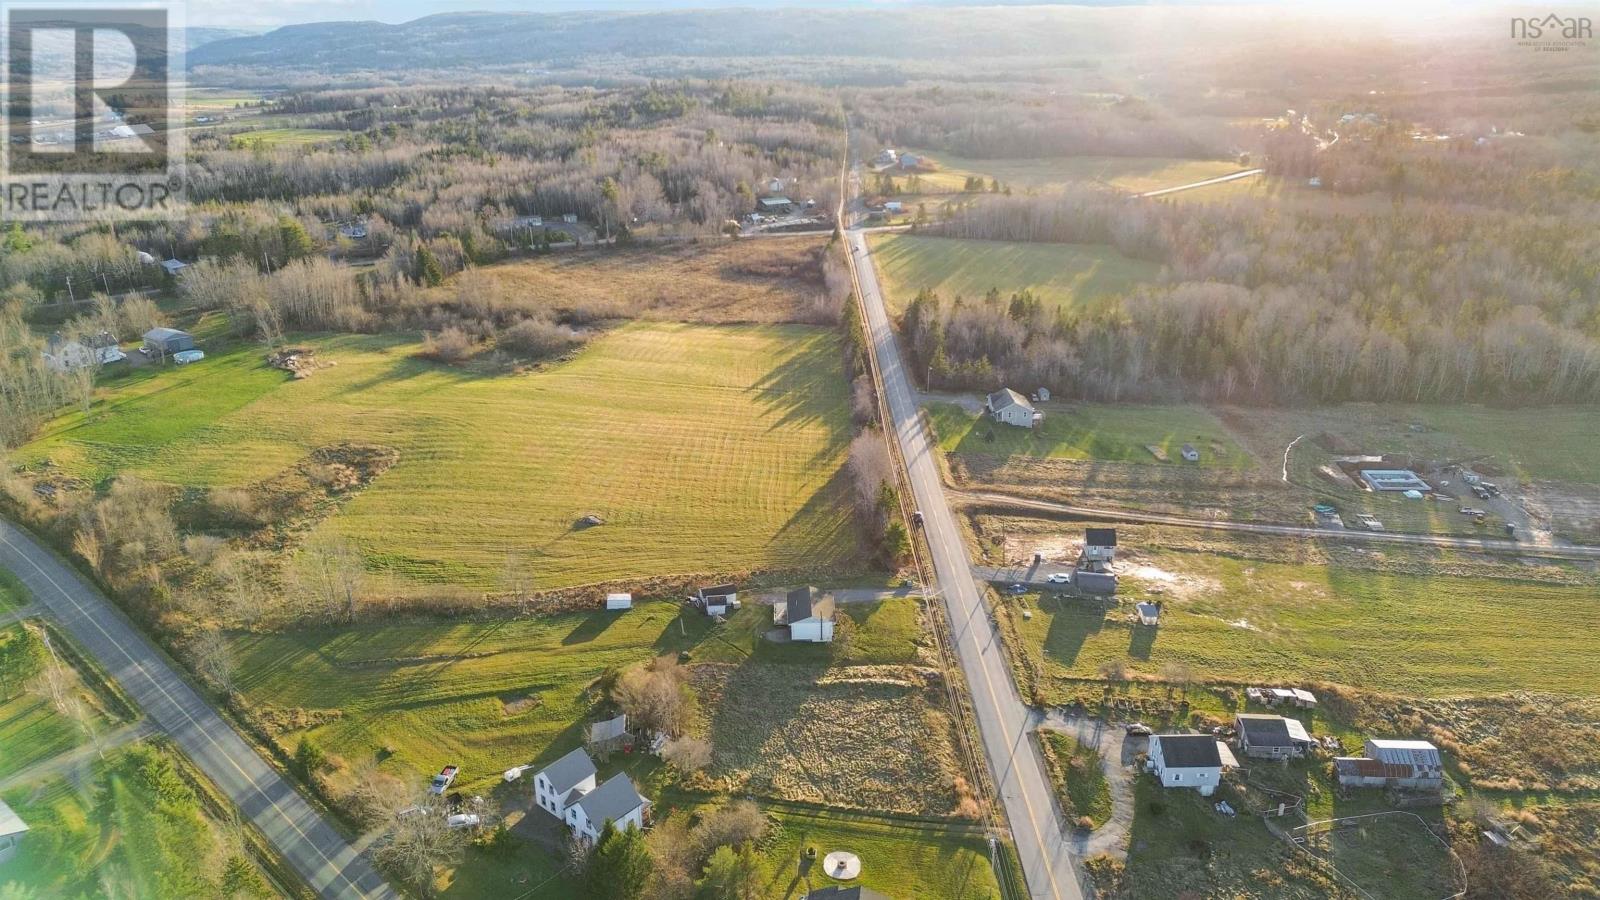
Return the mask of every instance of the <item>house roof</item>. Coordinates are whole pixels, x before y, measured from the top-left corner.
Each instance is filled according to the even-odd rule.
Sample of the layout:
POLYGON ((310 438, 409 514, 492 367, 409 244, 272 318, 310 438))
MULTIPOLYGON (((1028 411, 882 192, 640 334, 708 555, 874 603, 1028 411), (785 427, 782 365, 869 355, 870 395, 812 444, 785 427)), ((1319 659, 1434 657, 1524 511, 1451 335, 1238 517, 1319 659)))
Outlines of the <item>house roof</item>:
POLYGON ((1414 770, 1407 765, 1385 763, 1379 760, 1362 757, 1339 757, 1334 760, 1335 770, 1338 775, 1387 778, 1407 778, 1412 776, 1414 770))
POLYGON ((1081 570, 1073 573, 1072 582, 1082 592, 1094 594, 1115 594, 1118 582, 1116 574, 1081 570))
POLYGON ((24 833, 29 830, 29 826, 2 800, 0 800, 0 837, 10 836, 24 833))
POLYGON ((1026 397, 1014 390, 1005 388, 988 395, 987 404, 991 410, 997 411, 1014 406, 1020 406, 1032 412, 1033 407, 1026 397))
POLYGON ((1276 715, 1248 714, 1236 714, 1236 728, 1243 734, 1250 745, 1264 747, 1292 746, 1291 734, 1284 718, 1276 715))
POLYGON ((790 591, 787 595, 785 600, 786 612, 786 621, 791 623, 801 621, 811 617, 813 609, 812 590, 808 587, 790 591))
POLYGON ((784 206, 793 205, 789 198, 781 196, 761 198, 758 203, 763 206, 784 206))
POLYGON ((1376 739, 1369 737, 1366 741, 1367 750, 1370 755, 1385 762, 1421 767, 1442 767, 1442 759, 1437 748, 1429 742, 1420 740, 1376 739))
POLYGON ((1155 736, 1152 740, 1160 744, 1163 759, 1167 767, 1182 768, 1220 767, 1222 763, 1215 738, 1210 735, 1169 734, 1155 736))
POLYGON ((186 268, 188 264, 176 259, 169 259, 161 262, 163 268, 170 272, 174 272, 186 268))
POLYGON ((1101 547, 1117 547, 1117 532, 1115 528, 1087 528, 1085 532, 1085 543, 1090 546, 1101 547))
POLYGON ((1291 740, 1302 743, 1312 743, 1311 737, 1300 720, 1286 717, 1284 723, 1291 740))
POLYGON ((735 594, 737 591, 736 585, 730 583, 709 587, 700 588, 700 593, 702 597, 717 596, 726 596, 735 594))
POLYGON ((143 336, 146 341, 150 341, 159 342, 182 336, 188 336, 187 332, 167 327, 156 327, 146 332, 143 336))
POLYGON ((549 765, 539 773, 545 776, 551 784, 553 791, 558 794, 567 792, 586 779, 595 775, 597 771, 593 762, 581 747, 570 752, 549 765))
POLYGON ((638 792, 626 773, 618 773, 582 798, 577 804, 590 821, 598 824, 608 820, 617 821, 647 802, 638 792))

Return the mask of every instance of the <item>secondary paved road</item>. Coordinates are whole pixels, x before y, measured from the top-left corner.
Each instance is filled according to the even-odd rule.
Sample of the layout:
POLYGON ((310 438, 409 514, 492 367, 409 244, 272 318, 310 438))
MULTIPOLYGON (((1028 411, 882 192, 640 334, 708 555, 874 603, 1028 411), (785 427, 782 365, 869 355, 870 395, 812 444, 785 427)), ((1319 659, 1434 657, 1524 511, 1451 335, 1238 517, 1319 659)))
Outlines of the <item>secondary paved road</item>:
POLYGON ((102 595, 27 534, 0 519, 0 566, 14 572, 36 599, 130 697, 232 801, 322 898, 398 898, 370 865, 194 691, 173 670, 146 638, 102 595))
POLYGON ((904 368, 868 252, 865 235, 854 229, 847 234, 851 253, 856 262, 872 349, 881 370, 894 430, 907 465, 914 498, 924 517, 924 528, 932 557, 939 592, 947 608, 957 652, 969 686, 983 746, 1012 830, 1031 897, 1049 900, 1079 900, 1082 896, 1069 846, 1054 811, 1051 786, 1029 736, 1030 715, 1016 689, 996 629, 990 619, 957 524, 944 495, 935 449, 919 418, 914 392, 904 368))
POLYGON ((951 493, 959 502, 990 505, 1076 516, 1091 520, 1161 525, 1271 535, 1375 543, 1400 544, 1522 556, 1568 559, 1600 559, 1600 547, 1588 545, 1551 545, 1527 543, 1502 539, 1392 532, 1375 532, 1352 529, 1322 529, 1310 527, 1237 522, 1087 507, 989 492, 957 492, 951 493))

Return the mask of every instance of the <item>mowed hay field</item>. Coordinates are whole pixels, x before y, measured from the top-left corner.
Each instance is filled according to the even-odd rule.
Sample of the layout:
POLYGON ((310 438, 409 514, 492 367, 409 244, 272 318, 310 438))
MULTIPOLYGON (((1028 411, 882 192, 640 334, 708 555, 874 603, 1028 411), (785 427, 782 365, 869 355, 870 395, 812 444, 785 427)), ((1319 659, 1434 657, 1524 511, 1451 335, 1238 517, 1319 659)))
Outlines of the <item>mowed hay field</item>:
POLYGON ((1520 690, 1585 695, 1594 693, 1593 661, 1600 652, 1600 635, 1588 629, 1559 627, 1559 616, 1584 619, 1600 609, 1594 587, 1507 579, 1379 573, 1352 565, 1300 565, 1202 553, 1147 551, 1125 561, 1118 603, 1108 611, 1093 602, 1047 597, 1038 600, 1032 619, 1011 618, 1041 673, 1045 698, 1070 688, 1065 679, 1098 677, 1103 664, 1124 660, 1133 673, 1157 677, 1165 663, 1181 663, 1208 679, 1236 683, 1324 680, 1373 691, 1420 697, 1487 695, 1520 690), (1160 596, 1165 605, 1158 628, 1134 625, 1133 603, 1160 596))
POLYGON ((211 487, 252 483, 276 474, 318 447, 344 441, 397 449, 399 461, 320 528, 349 539, 362 553, 379 589, 402 595, 446 584, 496 590, 510 559, 522 564, 539 590, 659 575, 767 570, 837 570, 857 566, 859 545, 842 469, 850 429, 838 341, 831 331, 798 326, 715 327, 635 323, 601 335, 567 362, 534 373, 486 375, 422 361, 415 336, 340 336, 297 340, 334 365, 300 381, 265 366, 258 348, 230 350, 190 366, 113 382, 87 419, 77 412, 61 418, 19 454, 24 459, 50 458, 66 471, 95 481, 122 471, 178 485, 211 487), (601 527, 577 527, 588 514, 603 518, 601 527))
POLYGON ((930 158, 940 167, 937 172, 919 176, 924 184, 937 185, 942 189, 959 191, 970 174, 998 180, 1017 192, 1058 190, 1077 183, 1101 183, 1136 193, 1178 186, 1221 176, 1249 168, 1229 160, 1197 160, 1161 157, 1072 156, 1006 159, 961 157, 946 153, 913 151, 930 158))
POLYGON ((1089 311, 1103 307, 1107 301, 1157 277, 1160 268, 1152 263, 1127 257, 1108 245, 1050 244, 972 240, 904 234, 883 234, 872 237, 873 257, 893 312, 903 311, 921 290, 927 289, 946 297, 978 300, 995 288, 1005 297, 1027 288, 1044 303, 1066 310, 1089 311))

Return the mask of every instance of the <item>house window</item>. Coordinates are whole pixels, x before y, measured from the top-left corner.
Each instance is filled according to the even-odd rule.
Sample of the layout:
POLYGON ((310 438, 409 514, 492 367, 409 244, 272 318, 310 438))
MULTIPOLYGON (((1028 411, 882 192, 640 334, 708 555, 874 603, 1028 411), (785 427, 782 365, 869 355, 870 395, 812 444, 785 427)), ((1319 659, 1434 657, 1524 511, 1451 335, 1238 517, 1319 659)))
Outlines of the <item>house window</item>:
POLYGON ((1182 773, 1173 773, 1173 780, 1176 782, 1181 782, 1183 779, 1182 773))

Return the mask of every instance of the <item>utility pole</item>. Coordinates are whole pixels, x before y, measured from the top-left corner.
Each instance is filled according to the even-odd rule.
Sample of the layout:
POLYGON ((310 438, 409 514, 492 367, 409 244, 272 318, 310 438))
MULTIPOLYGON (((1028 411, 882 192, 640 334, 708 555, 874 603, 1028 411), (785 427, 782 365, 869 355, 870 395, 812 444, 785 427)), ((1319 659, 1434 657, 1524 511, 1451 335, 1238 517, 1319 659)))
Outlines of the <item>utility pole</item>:
POLYGON ((72 286, 72 280, 71 276, 66 276, 65 280, 69 295, 69 306, 75 306, 76 302, 72 286))

